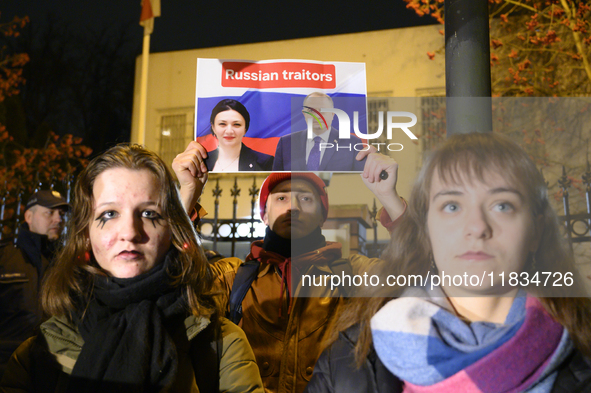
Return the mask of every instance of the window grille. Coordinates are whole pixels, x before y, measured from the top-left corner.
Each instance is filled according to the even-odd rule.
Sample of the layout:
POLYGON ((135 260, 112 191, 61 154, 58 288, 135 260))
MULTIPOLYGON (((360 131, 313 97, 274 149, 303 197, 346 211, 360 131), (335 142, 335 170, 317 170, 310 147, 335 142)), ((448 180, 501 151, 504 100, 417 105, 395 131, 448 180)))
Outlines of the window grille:
MULTIPOLYGON (((375 133, 378 130, 380 117, 380 112, 382 112, 382 116, 383 125, 382 134, 376 139, 370 140, 370 143, 384 143, 388 144, 386 128, 387 128, 385 117, 390 108, 389 98, 374 98, 368 97, 368 128, 367 132, 371 134, 375 133)), ((379 151, 387 154, 388 150, 384 148, 379 151)))
POLYGON ((419 121, 422 126, 422 149, 423 153, 429 152, 443 140, 445 139, 446 133, 445 113, 446 114, 445 96, 431 96, 429 97, 420 97, 420 104, 421 108, 419 121))
POLYGON ((169 166, 175 157, 180 153, 184 151, 189 141, 186 136, 186 129, 187 125, 186 118, 186 114, 176 114, 172 115, 163 115, 161 118, 159 155, 169 166))

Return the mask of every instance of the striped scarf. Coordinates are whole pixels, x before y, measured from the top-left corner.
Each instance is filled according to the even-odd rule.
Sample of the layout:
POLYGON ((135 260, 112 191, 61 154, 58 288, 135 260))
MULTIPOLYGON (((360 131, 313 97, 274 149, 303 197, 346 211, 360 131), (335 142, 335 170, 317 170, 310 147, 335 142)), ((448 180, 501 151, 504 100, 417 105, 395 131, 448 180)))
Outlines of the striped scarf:
MULTIPOLYGON (((371 319, 371 326, 374 345, 379 358, 390 371, 405 383, 404 392, 423 393, 439 392, 444 393, 460 392, 471 393, 527 392, 538 393, 550 393, 557 374, 557 368, 571 352, 573 347, 566 330, 547 313, 535 297, 521 295, 516 297, 504 324, 485 322, 473 322, 468 325, 453 314, 446 298, 436 299, 423 292, 423 297, 403 297, 390 301, 371 319)), ((412 288, 406 295, 417 294, 420 289, 412 288)))

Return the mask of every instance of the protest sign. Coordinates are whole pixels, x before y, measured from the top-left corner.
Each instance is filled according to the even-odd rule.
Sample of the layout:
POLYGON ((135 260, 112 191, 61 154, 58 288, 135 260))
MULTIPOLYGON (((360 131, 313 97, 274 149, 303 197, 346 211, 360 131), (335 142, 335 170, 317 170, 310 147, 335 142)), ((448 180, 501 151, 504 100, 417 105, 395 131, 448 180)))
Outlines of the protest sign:
MULTIPOLYGON (((365 63, 324 62, 300 60, 276 60, 256 61, 212 59, 198 59, 197 74, 195 121, 195 137, 209 152, 208 167, 215 172, 290 170, 309 170, 304 167, 292 167, 286 163, 293 154, 303 158, 304 166, 309 154, 302 145, 302 153, 299 143, 306 143, 305 139, 298 138, 298 145, 283 143, 283 164, 282 168, 272 167, 280 137, 286 139, 293 133, 306 130, 309 126, 303 111, 323 125, 323 130, 328 132, 324 141, 333 143, 338 136, 338 121, 336 115, 332 124, 313 110, 316 98, 304 109, 304 98, 310 94, 319 96, 328 95, 334 103, 334 107, 349 113, 358 112, 358 123, 362 132, 366 132, 367 115, 365 63), (219 127, 214 124, 216 116, 221 123, 219 127)), ((354 171, 354 155, 350 154, 345 157, 339 152, 324 152, 316 170, 354 171), (336 155, 340 158, 337 164, 327 166, 329 156, 336 155)))

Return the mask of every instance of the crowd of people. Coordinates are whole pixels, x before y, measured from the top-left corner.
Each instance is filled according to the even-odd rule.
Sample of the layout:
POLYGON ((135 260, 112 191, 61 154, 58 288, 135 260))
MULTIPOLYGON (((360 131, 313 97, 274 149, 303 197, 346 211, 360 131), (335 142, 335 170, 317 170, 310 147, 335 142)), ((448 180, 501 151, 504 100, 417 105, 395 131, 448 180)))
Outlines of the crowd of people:
POLYGON ((224 257, 209 262, 193 225, 206 214, 197 201, 205 188, 209 170, 221 165, 240 167, 228 152, 243 156, 235 136, 247 132, 249 119, 239 106, 226 101, 212 117, 212 131, 227 144, 216 162, 207 161, 211 155, 195 141, 171 163, 181 189, 166 164, 155 154, 138 145, 119 145, 94 158, 78 177, 71 206, 56 192, 39 191, 28 203, 16 247, 8 247, 0 252, 0 347, 4 369, 0 392, 391 392, 591 392, 591 305, 575 268, 571 247, 561 233, 557 216, 549 202, 546 183, 527 154, 508 138, 495 134, 470 134, 451 137, 426 160, 407 202, 397 194, 398 165, 394 159, 371 150, 361 152, 354 158, 363 164, 362 180, 383 206, 379 219, 392 237, 381 259, 352 254, 344 259, 341 243, 327 241, 321 230, 331 208, 324 182, 312 172, 271 172, 260 188, 259 207, 266 230, 264 239, 253 243, 245 260, 224 257), (301 277, 330 275, 431 276, 445 271, 454 275, 492 274, 485 285, 442 283, 436 286, 368 286, 355 295, 342 286, 303 287, 301 277), (571 273, 573 281, 568 287, 544 288, 534 284, 500 285, 504 273, 533 276, 540 272, 571 273), (66 237, 57 252, 51 246, 60 235, 64 211, 71 210, 66 237))

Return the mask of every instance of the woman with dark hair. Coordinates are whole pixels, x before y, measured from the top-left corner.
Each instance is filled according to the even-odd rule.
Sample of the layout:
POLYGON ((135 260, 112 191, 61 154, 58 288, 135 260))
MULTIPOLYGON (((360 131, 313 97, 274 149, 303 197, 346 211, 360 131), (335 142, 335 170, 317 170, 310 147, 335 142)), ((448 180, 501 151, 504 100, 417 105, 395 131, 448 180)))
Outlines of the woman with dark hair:
POLYGON ((273 163, 273 156, 258 152, 248 147, 242 143, 242 138, 248 130, 250 122, 250 116, 243 104, 238 101, 231 99, 224 99, 217 104, 213 109, 210 117, 211 131, 214 136, 218 141, 218 147, 214 150, 208 153, 208 157, 204 160, 209 171, 218 172, 259 171, 271 171, 273 163))
POLYGON ((414 186, 407 210, 392 231, 392 239, 384 255, 386 262, 367 274, 378 274, 383 281, 388 277, 421 277, 427 281, 414 287, 369 287, 365 295, 370 297, 354 299, 340 315, 335 327, 334 344, 321 355, 306 391, 310 393, 323 392, 584 392, 591 391, 591 303, 576 271, 572 251, 561 232, 557 216, 549 202, 546 183, 533 162, 521 148, 507 138, 496 134, 469 134, 452 137, 431 155, 424 165, 414 186), (430 277, 469 277, 469 279, 433 281, 430 277), (544 282, 549 272, 553 280, 544 282))
POLYGON ((41 325, 39 334, 23 343, 12 356, 0 386, 1 392, 204 392, 208 391, 263 392, 254 356, 242 330, 220 316, 219 307, 212 291, 212 277, 202 248, 181 203, 173 178, 163 161, 155 154, 138 145, 118 145, 92 160, 78 178, 75 187, 72 218, 68 226, 68 236, 44 282, 41 299, 43 309, 51 318, 41 325))

